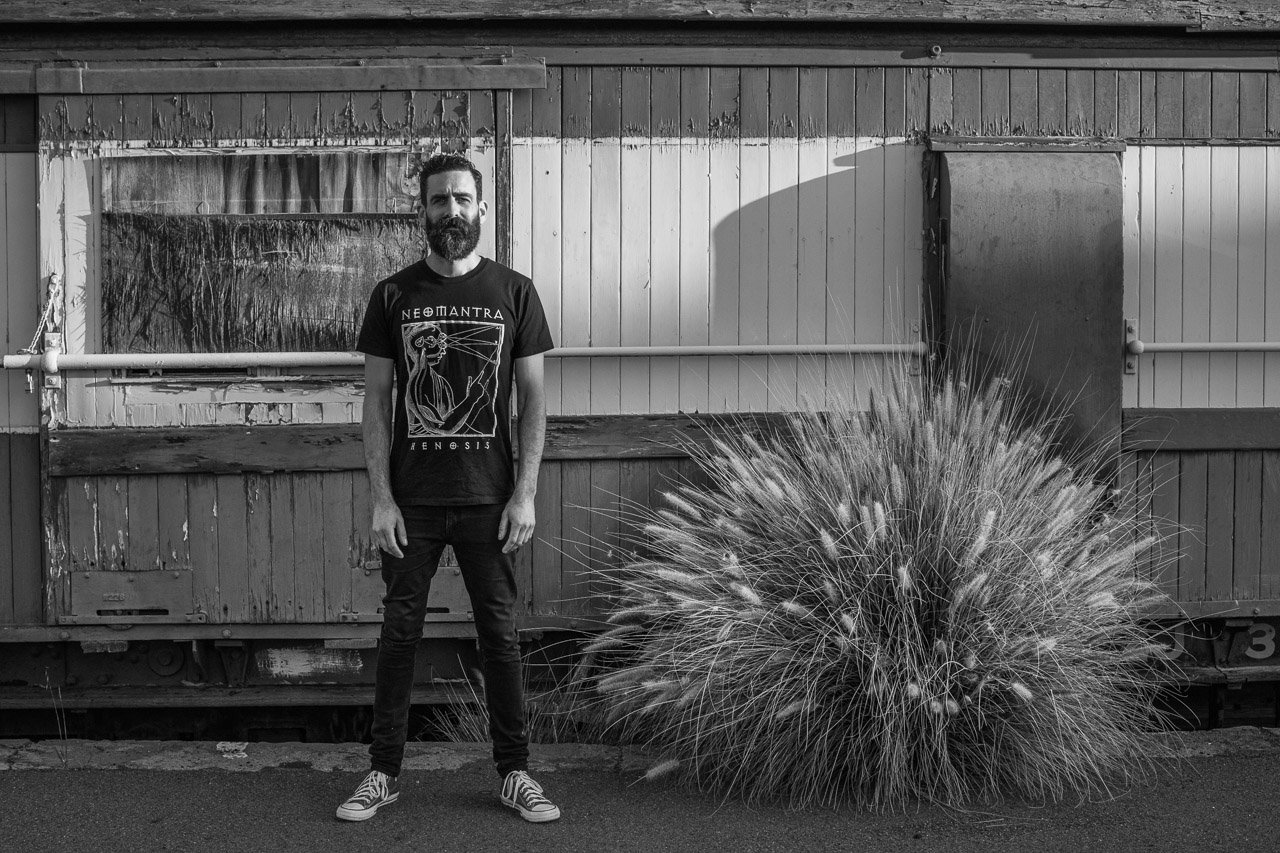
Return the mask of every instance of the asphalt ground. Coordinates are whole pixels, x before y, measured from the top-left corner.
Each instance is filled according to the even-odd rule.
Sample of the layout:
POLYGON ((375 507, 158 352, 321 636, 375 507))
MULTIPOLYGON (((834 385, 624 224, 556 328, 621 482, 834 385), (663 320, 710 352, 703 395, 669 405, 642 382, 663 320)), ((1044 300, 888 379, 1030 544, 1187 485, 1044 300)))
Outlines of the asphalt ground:
POLYGON ((849 809, 796 812, 776 807, 745 807, 660 782, 638 782, 648 759, 611 747, 534 747, 533 771, 564 812, 560 822, 528 825, 497 801, 497 780, 484 745, 410 745, 399 800, 359 825, 338 821, 332 812, 359 781, 367 760, 360 744, 339 745, 57 741, 0 741, 0 852, 32 851, 400 851, 733 851, 1037 851, 1280 851, 1280 731, 1247 727, 1176 735, 1174 754, 1151 779, 1107 798, 1050 805, 1010 802, 960 810, 924 805, 895 814, 870 814, 849 809))

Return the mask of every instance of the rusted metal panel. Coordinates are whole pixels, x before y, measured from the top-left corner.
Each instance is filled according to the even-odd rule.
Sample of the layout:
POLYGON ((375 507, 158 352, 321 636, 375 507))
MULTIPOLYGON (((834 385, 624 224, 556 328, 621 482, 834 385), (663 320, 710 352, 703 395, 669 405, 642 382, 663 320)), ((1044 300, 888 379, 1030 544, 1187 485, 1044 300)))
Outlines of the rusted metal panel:
POLYGON ((953 153, 943 154, 950 238, 946 311, 950 327, 948 334, 995 370, 1013 370, 1033 396, 1070 414, 1070 440, 1107 445, 1119 439, 1121 372, 1114 356, 1116 330, 1121 327, 1123 274, 1121 170, 1115 154, 1105 153, 953 153))

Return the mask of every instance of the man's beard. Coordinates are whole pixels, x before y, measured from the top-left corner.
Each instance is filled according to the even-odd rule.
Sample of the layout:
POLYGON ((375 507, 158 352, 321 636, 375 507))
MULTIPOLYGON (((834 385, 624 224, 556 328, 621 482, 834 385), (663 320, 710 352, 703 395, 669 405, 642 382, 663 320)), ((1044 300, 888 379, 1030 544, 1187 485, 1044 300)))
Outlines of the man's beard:
POLYGON ((478 217, 469 220, 462 216, 445 217, 433 222, 429 222, 427 228, 427 241, 431 252, 449 261, 457 261, 470 255, 477 246, 481 231, 478 217))

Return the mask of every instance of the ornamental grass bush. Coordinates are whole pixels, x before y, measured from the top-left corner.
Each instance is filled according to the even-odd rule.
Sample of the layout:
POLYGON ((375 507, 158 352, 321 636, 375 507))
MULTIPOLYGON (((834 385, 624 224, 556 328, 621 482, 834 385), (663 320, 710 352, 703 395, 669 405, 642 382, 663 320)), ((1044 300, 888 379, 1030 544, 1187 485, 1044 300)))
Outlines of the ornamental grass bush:
POLYGON ((596 687, 625 736, 661 756, 648 775, 672 774, 702 789, 749 801, 769 800, 797 807, 853 803, 883 810, 922 799, 956 805, 1011 795, 1043 800, 1106 790, 1150 768, 1149 735, 1163 726, 1152 704, 1160 680, 1157 646, 1139 618, 1158 593, 1135 569, 1136 555, 1152 544, 1100 476, 1103 459, 1056 456, 1046 420, 1032 426, 1014 415, 1015 400, 1007 379, 975 387, 949 378, 927 384, 899 369, 871 397, 868 411, 803 412, 788 416, 788 429, 760 440, 742 431, 688 448, 706 485, 683 485, 665 494, 666 508, 642 510, 645 559, 605 572, 615 588, 608 629, 591 647, 610 665, 596 687))

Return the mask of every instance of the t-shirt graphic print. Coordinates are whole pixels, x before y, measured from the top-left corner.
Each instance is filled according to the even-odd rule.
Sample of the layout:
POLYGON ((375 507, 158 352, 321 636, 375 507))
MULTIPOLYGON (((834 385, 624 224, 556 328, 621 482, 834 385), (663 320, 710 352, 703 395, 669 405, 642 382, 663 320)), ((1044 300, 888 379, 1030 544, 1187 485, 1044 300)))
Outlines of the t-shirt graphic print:
POLYGON ((405 398, 408 438, 425 439, 445 436, 455 438, 494 438, 497 428, 496 408, 505 329, 501 323, 443 320, 409 323, 400 326, 408 370, 405 398))
POLYGON ((390 465, 392 494, 399 505, 473 505, 506 502, 513 491, 515 473, 511 435, 513 375, 518 360, 551 350, 553 342, 536 289, 528 278, 492 260, 482 259, 474 269, 457 277, 441 277, 423 260, 384 279, 373 288, 357 342, 359 352, 394 361, 395 394, 390 465))

